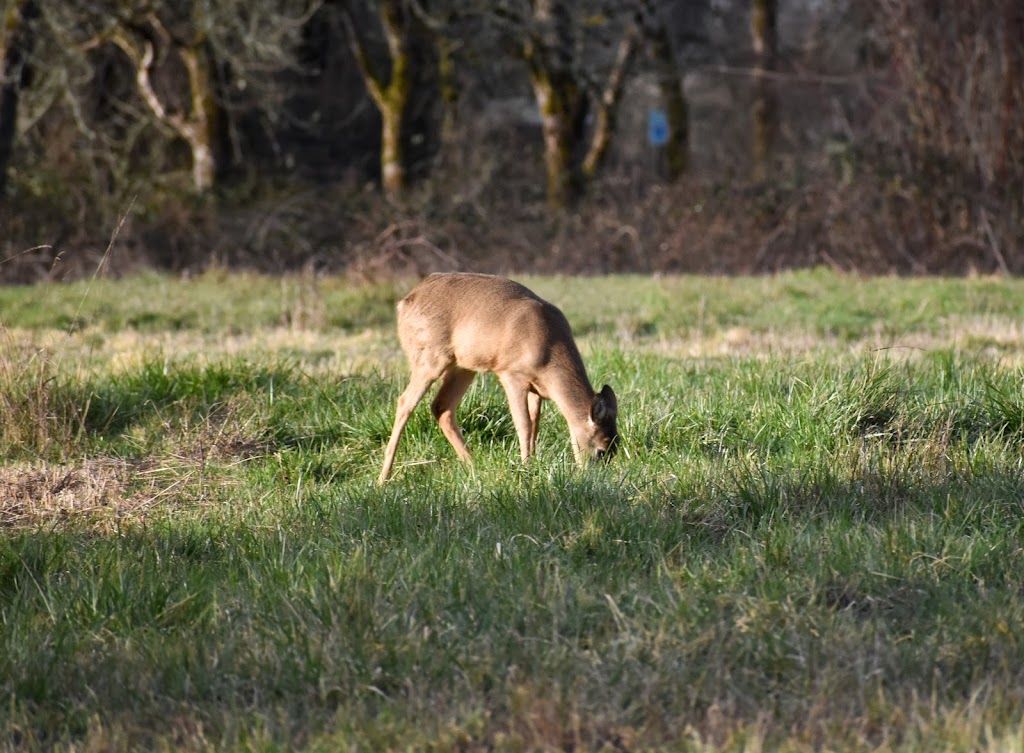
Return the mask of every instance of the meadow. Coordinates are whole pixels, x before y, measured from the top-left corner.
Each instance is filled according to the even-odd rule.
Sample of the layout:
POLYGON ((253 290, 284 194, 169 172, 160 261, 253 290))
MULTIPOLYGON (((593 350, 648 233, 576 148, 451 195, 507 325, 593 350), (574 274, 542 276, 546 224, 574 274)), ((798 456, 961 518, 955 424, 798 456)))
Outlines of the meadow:
POLYGON ((533 461, 524 467, 503 393, 493 377, 475 380, 459 415, 476 464, 460 466, 423 403, 408 424, 391 483, 374 484, 407 370, 394 333, 394 303, 412 284, 355 285, 340 278, 276 278, 214 271, 188 280, 148 273, 124 279, 0 288, 0 750, 605 751, 1024 751, 1024 280, 863 278, 818 270, 754 278, 519 278, 565 310, 594 384, 612 384, 619 396, 622 450, 610 465, 574 467, 565 421, 548 406, 533 461))

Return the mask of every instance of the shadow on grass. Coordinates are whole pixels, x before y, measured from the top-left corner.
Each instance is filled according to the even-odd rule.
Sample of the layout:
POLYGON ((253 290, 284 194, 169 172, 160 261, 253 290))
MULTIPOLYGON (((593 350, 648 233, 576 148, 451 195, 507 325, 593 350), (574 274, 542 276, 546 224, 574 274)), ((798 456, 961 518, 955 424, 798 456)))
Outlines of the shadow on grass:
POLYGON ((981 681, 1011 688, 1024 661, 1024 644, 998 627, 1024 607, 1017 585, 1024 577, 1020 517, 1024 480, 1009 472, 921 479, 877 500, 867 479, 820 476, 815 484, 783 473, 769 485, 761 476, 749 476, 690 497, 632 476, 530 468, 498 484, 426 487, 415 478, 378 489, 362 484, 313 483, 303 504, 281 503, 272 526, 207 519, 149 525, 102 538, 73 528, 18 532, 0 541, 0 592, 7 624, 1 668, 26 726, 42 740, 82 738, 72 719, 146 719, 146 736, 175 735, 175 714, 183 709, 213 735, 228 735, 239 713, 280 720, 271 736, 298 745, 295 730, 328 730, 342 700, 364 710, 367 725, 380 709, 428 728, 473 698, 498 715, 517 687, 558 687, 614 725, 635 727, 653 736, 700 722, 715 703, 744 724, 769 718, 772 729, 803 729, 809 707, 826 687, 832 723, 867 712, 882 690, 894 707, 925 696, 941 704, 967 699, 981 681))

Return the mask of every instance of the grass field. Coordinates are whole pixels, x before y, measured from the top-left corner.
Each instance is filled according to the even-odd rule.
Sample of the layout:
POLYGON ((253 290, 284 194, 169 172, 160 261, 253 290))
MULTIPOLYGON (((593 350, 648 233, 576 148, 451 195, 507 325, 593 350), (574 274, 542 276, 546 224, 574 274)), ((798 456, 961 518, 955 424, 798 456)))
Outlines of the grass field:
POLYGON ((374 485, 406 368, 394 335, 393 304, 408 286, 356 287, 338 279, 274 278, 214 273, 185 281, 150 274, 121 281, 0 288, 0 750, 611 751, 1024 751, 1024 281, 988 279, 864 279, 817 271, 747 279, 664 278, 526 279, 527 284, 562 307, 573 324, 592 380, 618 392, 623 452, 606 468, 573 468, 565 421, 549 407, 532 464, 519 465, 516 435, 496 379, 477 379, 459 414, 477 463, 462 468, 423 404, 407 427, 391 484, 374 485))

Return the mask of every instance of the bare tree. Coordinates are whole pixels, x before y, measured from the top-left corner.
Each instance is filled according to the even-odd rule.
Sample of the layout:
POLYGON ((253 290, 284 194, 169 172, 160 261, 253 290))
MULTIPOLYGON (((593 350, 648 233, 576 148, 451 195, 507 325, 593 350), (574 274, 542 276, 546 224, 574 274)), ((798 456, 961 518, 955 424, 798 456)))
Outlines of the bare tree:
POLYGON ((193 186, 198 192, 206 191, 214 185, 220 159, 217 146, 217 126, 221 118, 219 101, 215 95, 214 63, 202 24, 193 25, 186 37, 174 37, 154 12, 130 27, 118 26, 110 30, 109 40, 124 52, 134 69, 138 92, 157 120, 187 144, 191 152, 193 186), (177 57, 185 71, 186 104, 176 110, 158 94, 152 79, 156 68, 169 54, 177 57))
POLYGON ((599 104, 595 117, 595 123, 589 146, 582 162, 582 171, 585 179, 590 180, 596 176, 610 147, 616 127, 616 120, 630 62, 635 50, 639 33, 635 24, 628 25, 617 46, 615 55, 604 86, 600 89, 599 104))
POLYGON ((469 6, 462 0, 408 0, 410 9, 414 13, 424 36, 428 38, 436 62, 432 71, 441 110, 439 133, 442 158, 457 138, 460 98, 459 69, 465 61, 461 58, 467 46, 465 37, 472 34, 473 23, 481 14, 481 9, 469 6))
MULTIPOLYGON (((212 187, 225 166, 232 105, 238 92, 259 86, 257 82, 295 65, 295 38, 319 0, 233 0, 212 4, 196 0, 180 3, 121 2, 107 8, 97 3, 69 3, 60 19, 52 12, 54 27, 83 53, 111 44, 122 52, 132 71, 136 92, 154 122, 173 139, 181 139, 188 147, 191 160, 191 181, 194 189, 201 193, 212 187)), ((272 87, 267 86, 252 98, 264 99, 260 106, 271 107, 283 97, 270 95, 272 87)))
MULTIPOLYGON (((602 81, 594 72, 600 67, 582 58, 581 13, 588 10, 566 0, 530 0, 528 9, 513 5, 503 6, 504 14, 518 25, 514 32, 517 36, 521 55, 527 65, 530 81, 539 109, 543 136, 548 202, 552 208, 563 208, 579 195, 585 181, 595 175, 611 141, 627 69, 632 59, 638 35, 634 25, 628 19, 602 81), (586 119, 592 108, 595 126, 588 134, 586 119)), ((591 18, 593 27, 623 28, 617 23, 632 6, 620 7, 616 11, 598 8, 591 18)))
POLYGON ((407 171, 404 128, 413 86, 412 55, 412 26, 415 21, 414 16, 401 0, 378 0, 376 4, 377 14, 386 43, 387 59, 385 70, 378 69, 369 50, 364 30, 347 5, 342 4, 342 15, 355 61, 362 75, 368 92, 381 115, 381 180, 385 193, 395 196, 405 189, 407 182, 407 171))

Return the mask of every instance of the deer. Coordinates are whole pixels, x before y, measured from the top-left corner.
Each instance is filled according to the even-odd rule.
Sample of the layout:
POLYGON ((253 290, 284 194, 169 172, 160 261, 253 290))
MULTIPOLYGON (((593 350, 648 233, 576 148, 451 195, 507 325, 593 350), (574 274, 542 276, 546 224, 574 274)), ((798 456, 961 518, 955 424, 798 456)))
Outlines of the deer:
POLYGON ((519 283, 503 277, 473 273, 432 273, 397 303, 397 333, 411 371, 409 383, 397 401, 396 416, 377 484, 385 484, 391 471, 400 439, 410 415, 434 382, 442 380, 431 406, 432 413, 460 460, 471 466, 472 459, 456 417, 456 411, 477 372, 494 372, 505 391, 518 437, 523 464, 534 454, 543 399, 553 401, 568 423, 574 457, 578 464, 613 457, 618 446, 617 399, 611 387, 605 385, 598 393, 592 388, 568 321, 561 310, 519 283))

